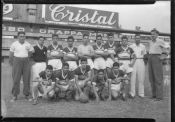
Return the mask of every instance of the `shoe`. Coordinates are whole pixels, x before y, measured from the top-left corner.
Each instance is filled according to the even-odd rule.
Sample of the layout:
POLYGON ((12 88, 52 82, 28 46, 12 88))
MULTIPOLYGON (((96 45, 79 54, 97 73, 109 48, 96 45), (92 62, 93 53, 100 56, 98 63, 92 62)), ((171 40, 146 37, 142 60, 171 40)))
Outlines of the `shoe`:
POLYGON ((134 99, 135 97, 136 96, 132 96, 130 93, 128 96, 130 99, 134 99))
POLYGON ((13 96, 13 98, 9 101, 11 102, 15 102, 17 99, 17 97, 13 96))
POLYGON ((25 100, 30 101, 28 102, 32 101, 31 97, 30 99, 29 96, 25 96, 25 100))
POLYGON ((34 99, 32 104, 34 105, 38 104, 38 100, 34 99))

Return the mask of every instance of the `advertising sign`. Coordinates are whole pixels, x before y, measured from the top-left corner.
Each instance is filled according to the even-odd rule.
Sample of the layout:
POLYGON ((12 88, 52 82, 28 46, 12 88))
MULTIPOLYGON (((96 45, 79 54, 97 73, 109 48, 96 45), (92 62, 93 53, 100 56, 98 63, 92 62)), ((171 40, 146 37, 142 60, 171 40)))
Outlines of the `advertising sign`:
POLYGON ((17 9, 15 5, 13 4, 3 4, 3 19, 8 20, 13 20, 13 19, 16 15, 16 10, 17 12, 16 8, 17 9))
POLYGON ((46 23, 51 23, 65 25, 71 25, 88 27, 103 28, 118 28, 118 13, 116 12, 110 12, 98 10, 94 10, 90 9, 80 8, 68 6, 63 5, 59 4, 45 4, 47 5, 43 5, 42 17, 44 18, 46 23))

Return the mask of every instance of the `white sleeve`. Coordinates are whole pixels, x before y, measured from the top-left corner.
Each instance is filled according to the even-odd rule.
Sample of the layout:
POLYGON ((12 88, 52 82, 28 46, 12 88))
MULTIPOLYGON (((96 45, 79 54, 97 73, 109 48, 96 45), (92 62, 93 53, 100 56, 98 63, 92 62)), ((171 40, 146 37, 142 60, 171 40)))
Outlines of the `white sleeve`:
POLYGON ((13 52, 15 51, 15 44, 13 42, 12 45, 10 47, 10 51, 13 52))
POLYGON ((82 45, 78 46, 77 51, 78 54, 82 52, 81 50, 81 46, 82 45))
POLYGON ((30 43, 30 47, 29 51, 35 52, 35 51, 32 45, 30 43))
POLYGON ((159 46, 164 47, 162 48, 166 48, 166 45, 164 41, 160 39, 158 41, 159 46))
POLYGON ((94 53, 94 50, 92 46, 90 45, 91 54, 92 53, 94 53))
POLYGON ((145 55, 147 53, 146 50, 145 44, 144 46, 143 44, 143 48, 144 54, 142 55, 145 55))

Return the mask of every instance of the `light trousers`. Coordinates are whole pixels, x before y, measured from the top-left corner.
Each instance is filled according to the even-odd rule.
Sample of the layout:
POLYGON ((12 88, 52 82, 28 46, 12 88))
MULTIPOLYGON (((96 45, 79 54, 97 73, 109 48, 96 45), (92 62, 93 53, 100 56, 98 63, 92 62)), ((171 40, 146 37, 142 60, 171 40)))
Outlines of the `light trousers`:
POLYGON ((142 97, 144 97, 144 87, 145 73, 145 65, 143 59, 136 59, 136 61, 133 67, 133 71, 131 75, 131 83, 130 94, 133 96, 135 96, 136 92, 135 94, 136 88, 135 89, 136 84, 136 81, 138 81, 138 95, 142 97))

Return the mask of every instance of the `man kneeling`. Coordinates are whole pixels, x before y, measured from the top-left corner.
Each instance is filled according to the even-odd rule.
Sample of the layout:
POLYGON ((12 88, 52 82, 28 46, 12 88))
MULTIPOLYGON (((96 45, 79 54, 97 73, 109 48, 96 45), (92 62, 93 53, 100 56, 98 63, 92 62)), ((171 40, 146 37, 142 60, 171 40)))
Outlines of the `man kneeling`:
POLYGON ((56 80, 55 88, 54 89, 56 93, 58 99, 58 97, 60 98, 64 98, 65 96, 66 100, 71 100, 75 93, 75 82, 73 72, 72 73, 69 69, 69 64, 67 63, 63 63, 62 69, 60 70, 58 70, 54 71, 54 73, 56 80))
POLYGON ((91 83, 91 78, 92 74, 91 73, 91 69, 89 65, 87 65, 87 58, 83 57, 84 58, 81 58, 80 62, 81 64, 78 68, 74 70, 75 79, 77 84, 76 91, 75 100, 80 100, 81 102, 81 93, 85 95, 85 99, 84 101, 88 101, 89 100, 85 100, 88 99, 87 95, 86 91, 87 93, 87 89, 91 83))
POLYGON ((107 72, 107 74, 110 86, 111 86, 110 89, 110 95, 111 95, 113 99, 117 99, 121 94, 121 96, 124 101, 126 100, 126 96, 128 91, 127 92, 128 88, 128 80, 129 80, 126 73, 125 73, 121 70, 119 68, 119 63, 117 62, 116 61, 113 65, 112 69, 111 70, 107 72))
POLYGON ((51 65, 47 65, 46 70, 39 73, 39 77, 38 77, 34 80, 32 86, 33 84, 32 91, 33 101, 33 105, 36 105, 38 102, 38 95, 39 91, 41 93, 43 98, 53 98, 54 96, 54 90, 53 90, 55 82, 55 78, 53 74, 53 67, 51 65))
POLYGON ((109 97, 109 83, 106 77, 105 71, 102 69, 101 69, 99 70, 98 71, 97 75, 95 75, 92 83, 93 87, 93 91, 94 91, 96 97, 96 101, 99 102, 100 99, 103 100, 111 99, 109 97))

